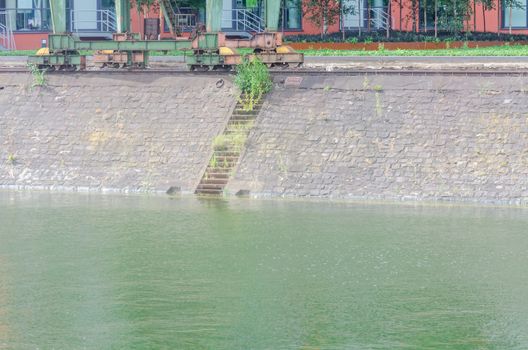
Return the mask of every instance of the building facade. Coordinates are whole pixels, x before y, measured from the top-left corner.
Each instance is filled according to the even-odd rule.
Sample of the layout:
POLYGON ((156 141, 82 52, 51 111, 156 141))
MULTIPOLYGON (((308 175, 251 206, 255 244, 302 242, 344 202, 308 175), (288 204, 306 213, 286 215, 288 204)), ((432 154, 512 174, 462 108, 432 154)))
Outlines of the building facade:
MULTIPOLYGON (((443 21, 435 21, 434 11, 431 7, 434 1, 422 1, 414 2, 414 9, 412 0, 372 0, 368 6, 368 0, 344 0, 343 6, 351 10, 334 24, 324 29, 329 33, 339 31, 343 28, 348 31, 386 30, 388 25, 392 30, 415 31, 432 31, 436 25, 439 30, 445 29, 448 24, 443 21)), ((34 49, 43 46, 52 27, 49 0, 0 0, 0 37, 3 30, 12 31, 15 47, 20 50, 34 49)), ((67 9, 67 29, 83 38, 109 38, 116 29, 116 19, 114 5, 114 0, 68 0, 67 9)), ((528 34, 528 0, 519 0, 522 6, 511 9, 503 4, 504 0, 496 0, 493 9, 483 9, 480 3, 474 4, 471 15, 462 23, 463 29, 480 32, 496 32, 520 34, 528 34)), ((223 0, 222 26, 224 31, 232 34, 257 32, 264 29, 264 0, 223 0)), ((284 0, 280 18, 280 29, 286 34, 319 34, 322 30, 302 15, 302 2, 295 0, 284 0)), ((131 9, 132 32, 145 33, 145 18, 160 18, 160 38, 166 38, 172 36, 169 29, 160 13, 154 9, 147 13, 140 13, 135 9, 131 9)), ((205 21, 205 11, 186 8, 179 8, 182 18, 190 25, 205 21)), ((440 8, 436 10, 441 16, 444 9, 440 8)), ((444 14, 439 18, 450 18, 449 14, 444 14)))
MULTIPOLYGON (((488 9, 483 6, 481 2, 475 0, 472 4, 469 16, 457 27, 462 30, 478 32, 524 34, 528 34, 528 0, 517 0, 518 5, 511 7, 507 5, 511 2, 504 0, 493 0, 493 4, 492 8, 488 9)), ((438 30, 443 30, 448 29, 453 23, 449 23, 455 16, 454 9, 437 8, 437 21, 435 21, 435 16, 434 1, 430 1, 418 0, 413 9, 411 0, 391 0, 391 27, 395 30, 424 32, 423 31, 434 31, 436 25, 438 30)))

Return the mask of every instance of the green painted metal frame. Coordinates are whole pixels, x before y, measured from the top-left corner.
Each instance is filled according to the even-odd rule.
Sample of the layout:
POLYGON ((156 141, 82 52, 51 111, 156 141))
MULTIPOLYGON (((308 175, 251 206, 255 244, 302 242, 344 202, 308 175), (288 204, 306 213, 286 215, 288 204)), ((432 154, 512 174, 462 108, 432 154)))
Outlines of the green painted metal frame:
POLYGON ((28 64, 34 64, 38 66, 46 66, 50 67, 57 66, 63 66, 77 67, 78 69, 82 68, 85 62, 85 57, 79 54, 75 54, 69 53, 70 54, 62 55, 36 56, 28 56, 28 64))
POLYGON ((165 6, 163 1, 159 1, 159 6, 165 21, 167 24, 172 34, 172 32, 174 27, 174 22, 173 24, 171 20, 168 11, 165 6))
POLYGON ((78 38, 72 35, 64 34, 49 34, 49 46, 51 51, 86 50, 104 50, 127 51, 166 51, 190 49, 192 48, 192 42, 189 40, 154 40, 100 41, 82 41, 78 38))
POLYGON ((131 9, 130 4, 130 0, 115 0, 115 6, 117 21, 117 33, 123 33, 130 32, 130 26, 131 28, 130 22, 131 18, 130 17, 130 11, 131 9))
POLYGON ((270 32, 275 32, 279 31, 279 18, 280 14, 281 0, 265 0, 266 2, 265 14, 266 30, 270 32))
POLYGON ((214 53, 205 53, 198 55, 191 55, 185 56, 185 63, 189 66, 217 66, 224 65, 224 57, 214 53))
MULTIPOLYGON (((148 63, 149 51, 193 50, 193 55, 186 55, 186 62, 190 65, 204 65, 212 66, 224 64, 224 57, 218 54, 219 44, 218 34, 221 30, 223 4, 223 0, 206 0, 206 8, 207 14, 206 23, 207 33, 199 35, 196 47, 191 40, 142 40, 138 40, 88 41, 81 41, 78 37, 66 33, 66 0, 50 0, 51 11, 53 24, 53 34, 49 35, 50 56, 31 56, 29 62, 41 65, 68 65, 81 66, 83 58, 79 53, 80 50, 109 50, 127 52, 129 57, 129 63, 132 62, 131 56, 133 52, 143 52, 145 67, 148 63)), ((118 33, 130 32, 130 0, 116 0, 117 28, 118 33)), ((266 0, 265 18, 267 31, 271 32, 278 31, 281 0, 266 0)), ((162 8, 165 17, 167 17, 166 9, 162 8)))
POLYGON ((217 33, 221 31, 222 18, 223 8, 223 0, 206 0, 206 31, 209 33, 217 33), (219 14, 215 16, 211 14, 219 14))
POLYGON ((218 34, 216 33, 202 33, 198 38, 198 47, 200 50, 211 51, 218 51, 219 43, 218 34))
POLYGON ((58 33, 66 33, 67 30, 66 25, 66 0, 50 0, 50 8, 52 21, 53 33, 57 34, 58 33))

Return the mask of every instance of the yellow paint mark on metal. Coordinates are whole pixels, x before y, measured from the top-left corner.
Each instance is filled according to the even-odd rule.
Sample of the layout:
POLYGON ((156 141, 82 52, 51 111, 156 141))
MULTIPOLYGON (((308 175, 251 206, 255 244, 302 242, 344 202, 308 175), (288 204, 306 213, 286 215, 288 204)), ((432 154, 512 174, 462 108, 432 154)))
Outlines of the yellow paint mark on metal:
POLYGON ((226 47, 220 47, 219 50, 219 54, 223 56, 237 55, 238 54, 236 50, 232 48, 226 47))
POLYGON ((290 46, 287 45, 277 46, 276 52, 280 54, 295 53, 295 50, 290 46))
POLYGON ((39 49, 36 53, 36 56, 45 56, 49 55, 49 48, 43 48, 39 49))

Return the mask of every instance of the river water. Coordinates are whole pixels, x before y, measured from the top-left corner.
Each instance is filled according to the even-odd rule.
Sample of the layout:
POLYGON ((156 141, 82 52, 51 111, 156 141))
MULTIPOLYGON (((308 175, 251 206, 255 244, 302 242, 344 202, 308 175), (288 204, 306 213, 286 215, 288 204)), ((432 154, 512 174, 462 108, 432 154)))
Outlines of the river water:
POLYGON ((285 201, 168 199, 164 197, 0 192, 0 349, 528 349, 528 209, 459 206, 389 205, 285 201))

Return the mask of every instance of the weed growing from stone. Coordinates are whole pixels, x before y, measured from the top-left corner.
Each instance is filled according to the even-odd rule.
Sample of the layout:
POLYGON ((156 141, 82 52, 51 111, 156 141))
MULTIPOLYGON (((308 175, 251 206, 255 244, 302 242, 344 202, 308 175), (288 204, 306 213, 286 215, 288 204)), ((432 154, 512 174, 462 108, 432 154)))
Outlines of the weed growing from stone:
POLYGON ((10 153, 11 154, 8 154, 7 158, 6 163, 10 165, 15 165, 17 161, 17 159, 15 155, 10 153))
POLYGON ((247 139, 247 136, 245 132, 234 132, 230 134, 226 134, 218 135, 213 141, 213 149, 216 151, 225 151, 230 150, 238 152, 242 149, 247 139))
POLYGON ((218 166, 218 161, 216 155, 217 154, 213 154, 213 155, 210 161, 209 166, 212 168, 217 168, 218 166))
POLYGON ((378 90, 377 92, 376 90, 375 95, 376 111, 376 115, 379 117, 381 117, 383 113, 382 103, 381 100, 381 96, 378 90))
POLYGON ((251 129, 253 125, 253 121, 250 121, 246 123, 239 123, 230 125, 230 133, 226 134, 222 134, 215 137, 213 141, 213 147, 214 151, 225 151, 230 150, 238 152, 242 149, 247 139, 247 132, 251 129))
POLYGON ((28 67, 32 75, 33 79, 33 81, 31 87, 33 88, 38 86, 42 86, 41 87, 46 85, 46 75, 45 77, 46 70, 42 70, 37 67, 37 65, 33 64, 29 64, 28 67))
POLYGON ((226 151, 229 147, 229 140, 225 134, 223 134, 216 136, 213 140, 213 149, 216 151, 226 151))
POLYGON ((287 165, 286 165, 282 156, 282 154, 279 154, 278 165, 278 167, 281 173, 284 173, 282 174, 287 175, 288 169, 287 165))
POLYGON ((244 145, 247 139, 247 137, 246 133, 235 133, 231 135, 231 140, 235 150, 238 152, 240 152, 244 145))
POLYGON ((370 83, 370 82, 367 76, 365 76, 363 82, 363 89, 365 89, 365 90, 369 89, 370 83))
POLYGON ((241 93, 239 100, 245 111, 251 111, 254 109, 255 105, 259 103, 264 95, 270 91, 272 87, 272 80, 267 67, 259 59, 244 59, 242 63, 236 68, 237 74, 235 80, 235 84, 239 89, 241 93))

